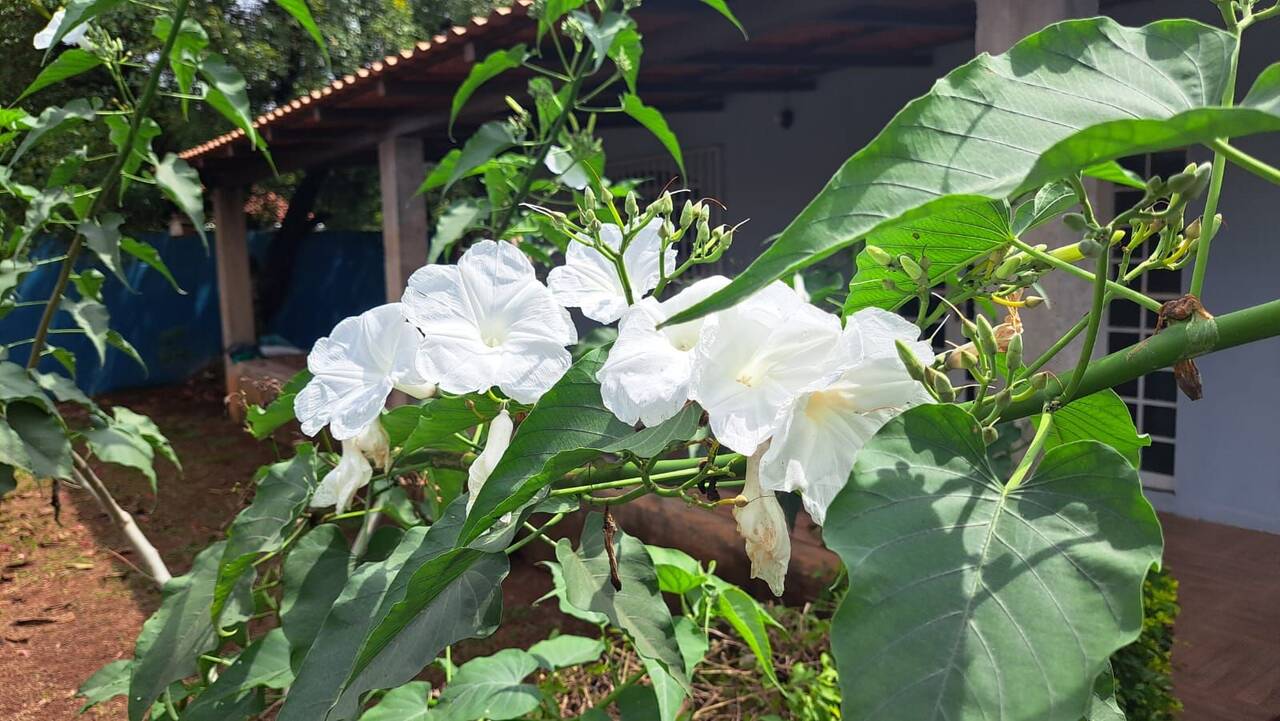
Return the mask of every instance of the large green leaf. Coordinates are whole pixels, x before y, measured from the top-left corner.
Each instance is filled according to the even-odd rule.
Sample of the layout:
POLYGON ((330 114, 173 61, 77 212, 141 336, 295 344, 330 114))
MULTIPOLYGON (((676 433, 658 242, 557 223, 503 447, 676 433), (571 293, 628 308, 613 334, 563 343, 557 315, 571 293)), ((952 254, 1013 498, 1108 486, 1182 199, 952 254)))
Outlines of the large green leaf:
POLYGON ((473 65, 467 77, 456 91, 452 101, 448 130, 451 137, 454 123, 459 113, 469 99, 480 86, 508 70, 519 67, 527 56, 526 46, 520 44, 508 49, 498 50, 490 54, 482 61, 473 65))
POLYGON ((317 483, 315 452, 308 443, 297 447, 295 456, 288 460, 266 467, 257 482, 253 502, 237 515, 228 530, 225 551, 220 565, 210 617, 218 618, 227 599, 243 574, 247 572, 260 554, 276 552, 281 548, 306 506, 317 483))
POLYGON ((833 501, 823 540, 841 557, 850 575, 849 591, 834 618, 831 639, 841 678, 845 720, 912 721, 1079 721, 1089 709, 1094 682, 1112 652, 1136 638, 1142 627, 1141 586, 1147 570, 1160 559, 1163 538, 1153 510, 1142 494, 1137 473, 1121 455, 1096 442, 1077 442, 1050 449, 1030 476, 1011 490, 992 470, 977 422, 957 406, 933 405, 916 408, 889 422, 860 453, 849 483, 833 501))
POLYGON ((1095 680, 1089 712, 1085 717, 1085 721, 1126 721, 1126 716, 1120 705, 1116 695, 1117 686, 1112 667, 1109 662, 1104 672, 1095 680))
MULTIPOLYGON (((980 203, 945 210, 936 214, 879 231, 868 237, 867 243, 879 247, 895 258, 906 254, 918 263, 923 256, 928 259, 927 270, 930 286, 944 282, 949 275, 1009 244, 1013 236, 1008 209, 1004 203, 980 203)), ((920 297, 915 282, 900 268, 890 269, 879 264, 865 251, 856 257, 856 273, 850 284, 844 312, 849 314, 868 307, 895 310, 911 299, 920 297), (887 287, 886 281, 892 282, 892 288, 887 287)))
POLYGON ((579 549, 575 551, 567 539, 559 539, 556 548, 556 556, 562 568, 569 602, 580 609, 605 614, 612 623, 629 634, 640 656, 657 661, 688 692, 688 682, 671 615, 661 595, 653 562, 643 543, 618 529, 613 538, 620 589, 612 584, 610 563, 605 547, 602 515, 592 512, 584 523, 579 549))
POLYGON ((94 300, 84 299, 76 301, 64 296, 61 301, 60 308, 69 315, 91 343, 98 355, 100 362, 105 362, 107 335, 110 330, 109 323, 110 319, 109 312, 104 304, 94 300))
POLYGON ((128 711, 130 721, 139 721, 170 684, 196 673, 196 658, 217 646, 217 633, 209 613, 220 560, 225 544, 219 541, 197 554, 190 572, 167 582, 164 588, 164 598, 159 609, 145 622, 136 642, 132 672, 129 687, 128 711))
MULTIPOLYGON (((478 168, 515 144, 518 140, 509 124, 497 121, 484 123, 465 144, 453 163, 444 186, 445 193, 458 180, 470 174, 478 168)), ((424 182, 420 192, 431 184, 437 173, 433 172, 424 182)), ((440 165, 444 167, 445 161, 440 165)))
POLYGON ((340 528, 334 524, 323 524, 309 531, 298 540, 286 556, 282 574, 282 595, 280 609, 281 628, 289 643, 295 667, 299 665, 313 642, 332 606, 342 591, 348 578, 350 550, 340 528))
POLYGON ((522 681, 539 668, 539 661, 523 649, 512 648, 502 650, 490 656, 477 658, 463 664, 443 691, 437 711, 441 718, 450 721, 472 721, 479 719, 502 721, 519 717, 536 709, 542 697, 538 687, 522 681))
POLYGON ((209 85, 204 100, 245 133, 254 148, 262 144, 260 136, 253 124, 254 118, 247 90, 247 83, 241 72, 218 54, 209 54, 200 61, 198 68, 200 74, 209 85))
POLYGON ((305 29, 325 58, 326 62, 330 60, 327 44, 305 0, 275 0, 277 5, 289 14, 305 29))
POLYGON ((58 55, 54 62, 45 67, 16 100, 19 101, 44 88, 93 69, 102 64, 99 58, 88 51, 78 48, 71 48, 58 55))
POLYGON ((77 689, 77 695, 85 698, 85 704, 78 712, 82 714, 90 708, 115 697, 124 695, 128 693, 130 675, 133 663, 133 659, 119 659, 109 663, 97 671, 77 689))
POLYGON ((406 456, 416 451, 425 449, 444 450, 467 450, 469 446, 457 438, 454 434, 468 430, 482 423, 487 423, 497 416, 502 407, 501 403, 486 395, 471 394, 463 396, 442 396, 430 399, 417 406, 401 406, 386 414, 382 418, 391 446, 401 448, 401 453, 406 456))
POLYGON ((678 139, 669 126, 661 112, 655 108, 647 105, 635 94, 629 93, 622 96, 622 106, 625 113, 652 133, 664 147, 675 161, 681 173, 685 173, 682 151, 678 139))
POLYGON ((536 659, 542 668, 549 671, 587 663, 597 660, 605 650, 604 642, 600 639, 573 635, 560 635, 536 643, 529 648, 528 652, 536 659))
POLYGON ((44 135, 61 129, 69 124, 93 120, 95 116, 95 106, 83 99, 75 99, 63 106, 47 106, 34 121, 26 121, 29 129, 7 164, 11 167, 16 166, 19 159, 44 135))
POLYGON ((198 174, 186 161, 175 154, 169 153, 154 166, 154 178, 162 191, 183 213, 189 217, 203 242, 207 243, 201 181, 198 174))
POLYGON ((99 219, 86 220, 79 225, 77 231, 85 238, 85 243, 99 258, 106 267, 127 287, 128 283, 122 269, 120 248, 121 234, 119 228, 125 219, 117 213, 110 213, 99 219))
POLYGON ((120 248, 139 261, 151 267, 163 276, 178 294, 183 295, 188 294, 178 284, 175 278, 156 248, 149 243, 125 236, 120 239, 120 248))
POLYGON ((928 94, 908 104, 872 142, 845 162, 826 186, 763 254, 725 289, 667 322, 678 323, 727 307, 777 278, 789 275, 891 224, 915 220, 954 206, 1008 198, 1110 159, 1202 143, 1221 136, 1237 136, 1279 129, 1280 69, 1266 71, 1239 107, 1220 108, 1236 39, 1229 33, 1189 20, 1163 21, 1138 28, 1124 27, 1105 17, 1057 23, 1019 42, 1007 53, 997 56, 981 55, 940 79, 928 94))
POLYGON ((24 401, 38 405, 51 414, 56 412, 56 408, 45 393, 40 383, 21 365, 8 361, 0 361, 0 402, 9 403, 16 401, 24 401))
POLYGON ((154 469, 154 450, 146 440, 130 431, 111 424, 105 424, 86 429, 81 432, 96 459, 136 470, 147 478, 153 492, 157 490, 157 479, 154 469))
POLYGON ((360 721, 430 721, 438 718, 428 706, 431 688, 429 683, 422 681, 415 681, 393 689, 383 696, 379 703, 360 716, 360 721))
POLYGON ((228 709, 238 707, 246 694, 258 693, 258 688, 285 689, 294 678, 290 669, 289 644, 280 628, 275 628, 250 644, 227 669, 222 670, 217 679, 206 689, 183 712, 182 721, 228 721, 245 718, 228 713, 228 709))
POLYGON ((277 429, 295 418, 294 403, 297 394, 313 377, 308 370, 304 369, 293 376, 281 389, 279 394, 265 407, 252 405, 248 408, 245 421, 248 429, 255 438, 260 440, 268 437, 277 429))
POLYGON ((0 463, 24 469, 37 478, 69 478, 71 474, 71 447, 63 427, 58 418, 39 406, 23 400, 6 404, 4 418, 0 422, 0 463))
MULTIPOLYGON (((1045 447, 1052 447, 1082 440, 1096 440, 1120 452, 1135 468, 1139 465, 1142 448, 1150 445, 1151 441, 1147 434, 1139 434, 1126 405, 1114 390, 1107 389, 1075 400, 1055 412, 1045 447)), ((1034 416, 1031 421, 1038 427, 1043 420, 1043 416, 1034 416)))

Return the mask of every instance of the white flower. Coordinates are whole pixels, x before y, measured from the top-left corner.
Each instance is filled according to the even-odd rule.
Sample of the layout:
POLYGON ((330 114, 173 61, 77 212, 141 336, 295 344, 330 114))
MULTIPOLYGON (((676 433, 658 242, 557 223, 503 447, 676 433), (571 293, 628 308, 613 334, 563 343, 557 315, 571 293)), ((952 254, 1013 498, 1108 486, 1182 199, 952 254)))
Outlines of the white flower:
POLYGON ((577 334, 568 312, 557 302, 549 290, 536 279, 532 263, 514 244, 484 239, 467 250, 455 266, 428 265, 412 274, 402 300, 409 319, 425 335, 417 357, 422 376, 437 379, 441 389, 451 393, 483 391, 495 386, 520 403, 532 403, 556 383, 572 363, 566 347, 577 342, 577 334))
POLYGON ((558 177, 562 183, 576 190, 582 190, 588 186, 591 179, 583 163, 575 160, 570 150, 560 146, 553 145, 547 154, 544 163, 548 170, 558 177))
POLYGON ((925 364, 933 360, 929 343, 918 342, 919 328, 897 315, 878 309, 863 309, 849 318, 841 338, 839 363, 847 369, 832 382, 818 384, 782 408, 768 452, 764 454, 761 465, 762 486, 773 491, 800 491, 805 507, 816 523, 823 524, 828 506, 847 481, 859 451, 885 423, 908 408, 932 400, 921 384, 910 378, 896 352, 895 340, 905 341, 925 364))
POLYGON ((469 514, 485 483, 509 446, 513 428, 513 424, 508 412, 504 407, 490 424, 486 445, 469 468, 467 485, 469 494, 466 509, 469 514))
POLYGON ((352 499, 357 491, 368 484, 372 476, 372 468, 354 440, 343 440, 342 445, 342 453, 338 464, 326 474, 317 487, 312 497, 310 505, 314 508, 323 508, 334 505, 336 513, 342 513, 348 508, 352 499))
MULTIPOLYGON (((44 50, 49 48, 58 27, 62 23, 66 10, 61 8, 53 13, 48 24, 41 30, 33 36, 33 45, 35 49, 44 50)), ((62 39, 62 43, 68 45, 83 45, 88 28, 88 23, 82 23, 65 34, 62 39)))
POLYGON ((739 532, 745 540, 746 552, 751 562, 751 577, 765 580, 776 597, 783 594, 785 578, 791 555, 790 537, 784 513, 773 491, 762 489, 759 478, 761 457, 768 445, 766 444, 748 459, 747 464, 745 484, 740 495, 745 501, 744 505, 734 507, 732 512, 739 532))
POLYGON ((294 400, 295 413, 305 434, 314 435, 327 424, 336 440, 351 439, 377 420, 391 391, 395 388, 420 398, 434 393, 434 386, 419 374, 414 363, 420 335, 405 320, 401 304, 392 302, 340 321, 329 336, 318 340, 308 356, 308 368, 314 376, 294 400))
POLYGON ((782 406, 812 384, 840 373, 828 360, 840 337, 840 319, 804 302, 791 288, 777 281, 736 305, 707 319, 695 353, 691 395, 708 412, 713 435, 723 444, 740 453, 751 455, 771 434, 778 413, 782 406))
POLYGON ((387 469, 390 464, 390 457, 391 453, 389 436, 379 420, 375 420, 363 429, 354 439, 357 448, 378 468, 387 469))
MULTIPOLYGON (((583 239, 571 243, 566 252, 566 264, 551 270, 548 276, 548 285, 560 303, 567 307, 578 307, 590 319, 606 324, 617 320, 629 306, 617 266, 610 259, 583 239)), ((675 270, 676 250, 670 247, 660 254, 662 243, 659 232, 663 220, 657 218, 638 230, 621 255, 630 287, 632 302, 638 301, 657 286, 661 273, 659 265, 660 256, 667 274, 675 270)), ((600 240, 616 253, 622 245, 623 234, 618 225, 606 224, 601 227, 600 240)))
POLYGON ((722 276, 712 276, 699 281, 662 303, 647 297, 626 311, 619 324, 618 336, 603 367, 597 373, 604 405, 622 421, 631 424, 641 421, 647 426, 654 426, 675 415, 689 399, 695 349, 704 324, 703 318, 658 330, 656 326, 678 313, 691 307, 727 285, 729 280, 722 276))

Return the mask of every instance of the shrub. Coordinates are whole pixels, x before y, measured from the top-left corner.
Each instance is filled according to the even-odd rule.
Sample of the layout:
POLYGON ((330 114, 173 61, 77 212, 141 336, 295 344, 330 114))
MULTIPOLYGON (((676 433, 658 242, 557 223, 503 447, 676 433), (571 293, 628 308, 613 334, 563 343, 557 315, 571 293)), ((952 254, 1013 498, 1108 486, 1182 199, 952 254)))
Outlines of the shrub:
POLYGON ((1144 620, 1142 633, 1138 640, 1116 652, 1111 659, 1117 684, 1117 694, 1129 721, 1172 721, 1183 706, 1173 694, 1171 674, 1171 656, 1173 644, 1173 626, 1180 609, 1177 603, 1178 582, 1164 569, 1152 569, 1144 583, 1144 620))

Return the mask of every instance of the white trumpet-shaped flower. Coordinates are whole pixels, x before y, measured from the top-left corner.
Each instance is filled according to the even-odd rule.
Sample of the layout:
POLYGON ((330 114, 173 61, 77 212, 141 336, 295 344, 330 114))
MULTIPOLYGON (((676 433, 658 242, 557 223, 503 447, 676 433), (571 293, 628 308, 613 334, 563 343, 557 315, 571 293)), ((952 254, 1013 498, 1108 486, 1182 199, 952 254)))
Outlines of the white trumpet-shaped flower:
POLYGON ((572 362, 566 347, 577 342, 577 332, 568 313, 536 278, 531 261, 511 243, 483 240, 470 247, 455 265, 428 265, 412 274, 402 300, 408 318, 424 335, 417 358, 421 375, 437 380, 441 389, 451 393, 481 392, 495 386, 520 403, 533 403, 561 378, 572 362))
POLYGON ((751 577, 765 580, 775 596, 781 596, 784 590, 784 584, 791 554, 789 531, 784 513, 773 491, 762 488, 760 481, 760 460, 768 445, 766 444, 748 458, 745 483, 740 495, 746 501, 740 506, 735 505, 732 512, 739 532, 745 540, 746 552, 751 562, 751 577))
POLYGON ((343 440, 342 445, 342 453, 338 464, 323 477, 312 496, 310 504, 312 508, 325 508, 333 505, 336 513, 342 513, 348 508, 356 492, 370 482, 373 470, 355 440, 343 440))
POLYGON ((367 457, 374 466, 384 469, 389 468, 391 451, 389 436, 380 421, 376 420, 364 428, 354 439, 358 449, 367 457))
POLYGON ((839 373, 828 360, 841 335, 839 319, 803 301, 790 287, 776 281, 744 301, 706 320, 695 353, 691 395, 708 413, 712 430, 722 444, 740 453, 751 455, 771 434, 778 412, 785 404, 809 386, 839 373))
POLYGON ((925 364, 933 360, 929 344, 918 340, 918 328, 901 317, 876 308, 859 311, 848 319, 834 362, 845 369, 831 382, 820 382, 781 408, 768 452, 763 455, 760 469, 762 486, 772 491, 800 491, 806 509, 818 525, 824 523, 827 508, 847 481, 859 451, 884 424, 906 409, 932 400, 921 384, 909 377, 896 351, 895 341, 902 340, 925 364))
POLYGON ((591 179, 582 161, 575 160, 570 149, 559 146, 553 145, 547 153, 544 163, 548 170, 559 178, 560 182, 576 190, 580 191, 587 187, 591 179))
POLYGON ((400 303, 390 303, 340 321, 329 336, 318 340, 308 356, 307 365, 313 377, 297 396, 294 403, 295 414, 305 434, 314 435, 327 424, 334 439, 345 440, 353 438, 377 419, 391 391, 396 388, 419 399, 434 394, 435 386, 419 374, 414 362, 420 335, 406 320, 400 303))
POLYGON ((513 423, 508 412, 504 407, 490 424, 486 445, 469 468, 467 486, 469 494, 466 509, 469 514, 485 483, 509 447, 513 429, 513 423))
MULTIPOLYGON (((606 324, 618 320, 629 305, 617 264, 582 239, 570 244, 566 252, 566 264, 552 269, 548 275, 548 285, 560 303, 567 307, 578 307, 590 319, 606 324)), ((657 286, 664 268, 668 274, 675 269, 676 249, 669 247, 663 252, 659 231, 663 220, 656 218, 636 232, 621 255, 633 303, 638 301, 657 286)), ((623 245, 623 232, 617 225, 605 224, 600 229, 600 240, 616 254, 623 245)))
MULTIPOLYGON (((65 16, 65 9, 61 8, 54 12, 47 25, 33 36, 33 48, 40 50, 44 50, 50 47, 58 27, 62 22, 65 16)), ((88 23, 82 23, 65 34, 62 39, 62 43, 68 45, 83 45, 88 29, 88 23)))
POLYGON ((712 276, 699 281, 667 300, 660 302, 651 297, 644 299, 626 311, 618 325, 618 336, 603 367, 597 373, 604 405, 622 421, 631 424, 641 421, 647 426, 653 426, 674 416, 689 399, 695 350, 704 324, 703 318, 660 329, 656 327, 676 314, 691 307, 727 285, 728 279, 721 276, 712 276))

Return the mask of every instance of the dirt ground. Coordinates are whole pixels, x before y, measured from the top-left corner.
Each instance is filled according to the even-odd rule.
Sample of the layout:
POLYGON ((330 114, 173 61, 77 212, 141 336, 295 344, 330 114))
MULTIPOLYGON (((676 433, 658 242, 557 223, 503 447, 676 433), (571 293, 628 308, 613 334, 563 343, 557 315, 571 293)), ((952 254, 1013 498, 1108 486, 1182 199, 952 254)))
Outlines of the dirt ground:
MULTIPOLYGON (((90 497, 79 492, 62 492, 61 525, 55 522, 46 487, 39 490, 27 485, 0 503, 0 680, 0 719, 7 721, 72 720, 81 705, 74 690, 97 669, 114 659, 131 657, 136 634, 160 601, 160 593, 131 567, 131 550, 90 497)), ((95 468, 159 550, 175 576, 186 571, 195 553, 216 539, 251 494, 250 479, 256 467, 276 460, 274 448, 237 429, 224 412, 219 380, 207 378, 185 386, 127 392, 98 399, 106 406, 121 404, 151 416, 174 444, 186 472, 182 473, 158 460, 159 493, 154 497, 141 476, 113 466, 94 463, 95 468)), ((553 627, 583 633, 552 604, 530 605, 551 587, 546 573, 529 564, 516 564, 504 589, 508 621, 495 637, 459 650, 459 660, 509 646, 530 644, 545 637, 553 627)), ((124 719, 123 698, 88 711, 81 719, 124 719)))

